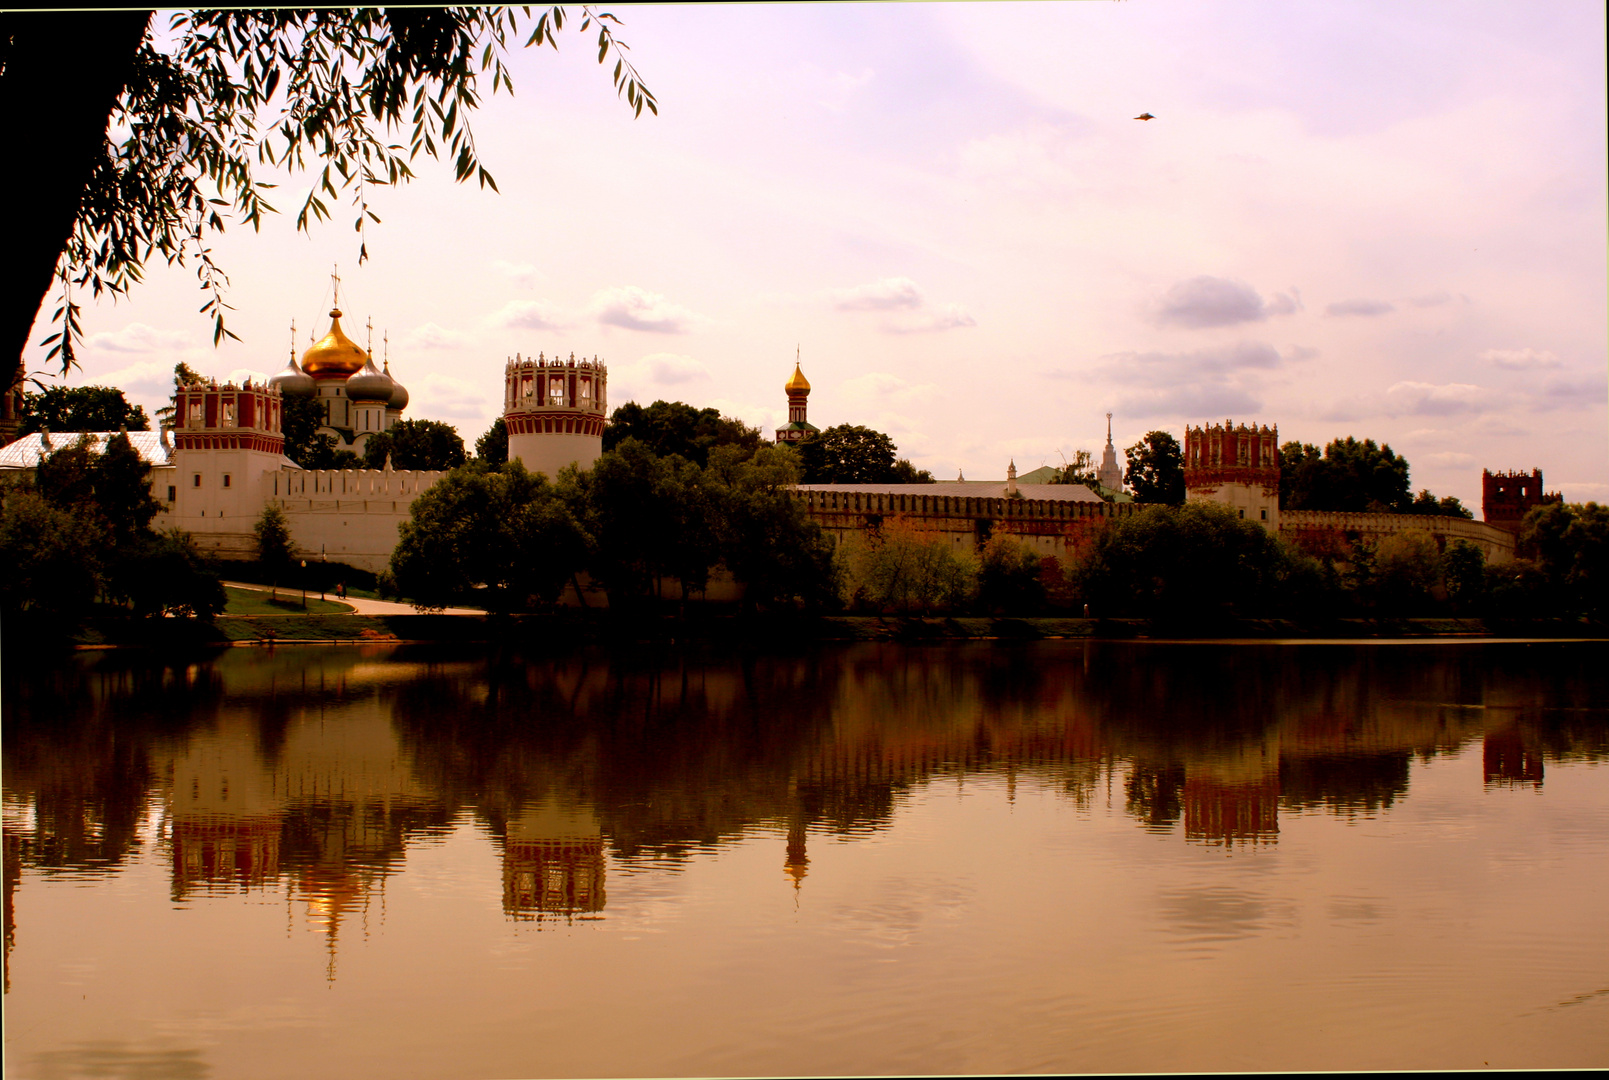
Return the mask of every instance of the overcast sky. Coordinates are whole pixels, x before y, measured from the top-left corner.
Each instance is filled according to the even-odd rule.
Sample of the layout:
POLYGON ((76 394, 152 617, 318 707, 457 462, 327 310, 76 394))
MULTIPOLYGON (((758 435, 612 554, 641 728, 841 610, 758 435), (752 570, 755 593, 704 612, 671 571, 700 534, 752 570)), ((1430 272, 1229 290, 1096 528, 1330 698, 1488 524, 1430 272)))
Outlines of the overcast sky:
POLYGON ((786 418, 782 388, 800 348, 814 424, 869 424, 939 478, 1002 478, 1009 458, 1023 471, 1102 447, 1108 410, 1119 450, 1149 431, 1222 420, 1278 424, 1281 439, 1320 443, 1349 434, 1388 442, 1412 464, 1412 484, 1479 505, 1481 469, 1536 468, 1570 500, 1609 499, 1604 14, 1601 3, 1100 1, 1087 2, 623 7, 620 34, 661 109, 634 120, 583 36, 511 57, 516 96, 498 93, 472 119, 478 147, 502 194, 454 184, 446 167, 426 162, 413 185, 379 194, 364 267, 345 210, 307 236, 292 227, 305 175, 281 188, 281 216, 256 234, 237 226, 213 245, 231 277, 232 328, 244 339, 214 351, 192 271, 155 268, 128 301, 86 307, 84 367, 70 383, 115 383, 150 409, 164 403, 178 359, 212 375, 277 372, 288 353, 288 323, 325 332, 331 264, 340 263, 347 328, 389 332, 391 369, 413 395, 408 416, 449 421, 471 442, 497 415, 503 359, 517 351, 596 355, 609 362, 611 406, 661 397, 719 408, 769 432, 786 418))

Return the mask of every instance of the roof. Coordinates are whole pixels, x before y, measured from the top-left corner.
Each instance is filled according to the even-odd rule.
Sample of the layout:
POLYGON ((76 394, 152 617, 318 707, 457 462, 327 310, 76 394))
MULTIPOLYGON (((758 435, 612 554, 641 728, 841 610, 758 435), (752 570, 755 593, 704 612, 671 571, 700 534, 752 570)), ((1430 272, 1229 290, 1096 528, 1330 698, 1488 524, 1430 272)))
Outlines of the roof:
MULTIPOLYGON (((72 432, 35 433, 24 436, 0 449, 0 469, 29 469, 37 467, 40 458, 56 451, 76 445, 80 438, 87 435, 92 453, 102 453, 107 440, 120 433, 118 431, 82 433, 72 432)), ((133 447, 146 464, 154 467, 171 465, 171 446, 162 445, 160 431, 132 431, 126 433, 133 447)))
MULTIPOLYGON (((797 490, 862 494, 921 495, 942 497, 1005 498, 1006 480, 991 481, 944 481, 932 483, 897 484, 803 484, 797 490)), ((1083 485, 1019 484, 1018 492, 1023 499, 1094 503, 1103 502, 1100 497, 1083 485)))

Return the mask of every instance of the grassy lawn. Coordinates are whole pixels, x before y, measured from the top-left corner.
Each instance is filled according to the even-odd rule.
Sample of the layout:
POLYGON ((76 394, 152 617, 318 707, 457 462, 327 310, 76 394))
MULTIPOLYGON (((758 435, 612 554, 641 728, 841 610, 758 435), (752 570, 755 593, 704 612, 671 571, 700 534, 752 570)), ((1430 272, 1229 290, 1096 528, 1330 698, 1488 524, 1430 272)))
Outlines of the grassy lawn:
POLYGON ((350 613, 353 609, 348 605, 333 601, 320 601, 316 595, 309 595, 304 610, 300 590, 281 589, 276 597, 270 593, 225 586, 225 590, 228 597, 228 603, 222 614, 233 616, 328 614, 350 613))

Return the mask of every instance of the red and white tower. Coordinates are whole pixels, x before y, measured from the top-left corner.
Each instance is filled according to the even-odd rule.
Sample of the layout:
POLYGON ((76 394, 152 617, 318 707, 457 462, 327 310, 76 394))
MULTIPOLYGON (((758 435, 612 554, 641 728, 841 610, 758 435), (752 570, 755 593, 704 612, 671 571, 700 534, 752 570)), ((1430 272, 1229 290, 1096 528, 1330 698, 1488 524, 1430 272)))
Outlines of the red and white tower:
POLYGON ((1239 512, 1240 517, 1258 522, 1271 532, 1277 533, 1279 525, 1279 487, 1280 473, 1277 426, 1235 425, 1227 419, 1222 425, 1185 427, 1184 472, 1187 501, 1212 501, 1224 504, 1239 512))
POLYGON ((509 458, 520 461, 530 472, 541 472, 553 480, 561 469, 572 463, 589 469, 602 453, 601 441, 606 415, 607 368, 598 358, 577 360, 573 352, 567 361, 556 357, 550 361, 542 353, 534 359, 517 356, 506 363, 504 419, 507 428, 509 458))

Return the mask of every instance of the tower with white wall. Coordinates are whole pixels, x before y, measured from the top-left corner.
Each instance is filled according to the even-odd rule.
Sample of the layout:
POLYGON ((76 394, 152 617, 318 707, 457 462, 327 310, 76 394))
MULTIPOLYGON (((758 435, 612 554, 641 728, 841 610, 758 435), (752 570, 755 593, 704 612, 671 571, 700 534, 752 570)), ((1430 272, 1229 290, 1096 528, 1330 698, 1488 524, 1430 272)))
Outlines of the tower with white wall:
POLYGON ((250 532, 264 505, 263 476, 292 464, 283 456, 282 399, 279 390, 248 381, 241 385, 213 383, 178 385, 174 393, 172 498, 169 516, 193 533, 250 532))
POLYGON ((1279 528, 1279 489, 1280 473, 1277 426, 1235 425, 1227 420, 1221 425, 1185 427, 1184 472, 1187 502, 1210 501, 1221 503, 1237 511, 1241 518, 1257 522, 1276 534, 1279 528))
POLYGON ((509 459, 518 460, 531 472, 540 472, 553 480, 566 465, 576 464, 583 469, 590 468, 601 455, 607 403, 607 368, 598 358, 577 360, 573 352, 567 360, 515 356, 506 363, 504 418, 508 436, 509 459))

